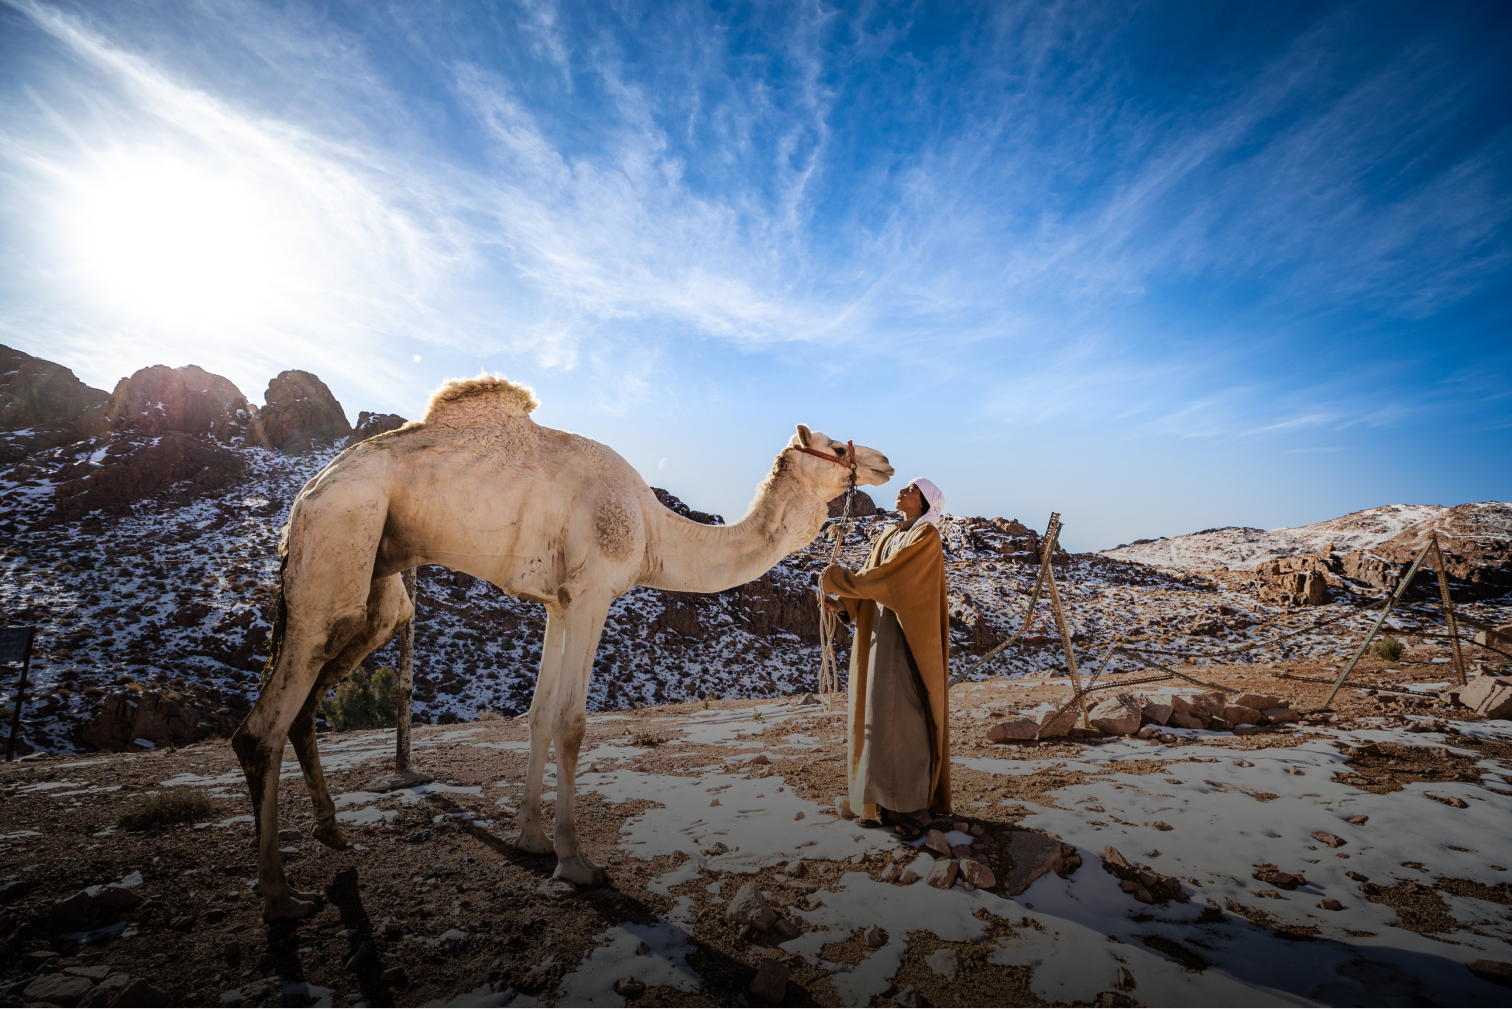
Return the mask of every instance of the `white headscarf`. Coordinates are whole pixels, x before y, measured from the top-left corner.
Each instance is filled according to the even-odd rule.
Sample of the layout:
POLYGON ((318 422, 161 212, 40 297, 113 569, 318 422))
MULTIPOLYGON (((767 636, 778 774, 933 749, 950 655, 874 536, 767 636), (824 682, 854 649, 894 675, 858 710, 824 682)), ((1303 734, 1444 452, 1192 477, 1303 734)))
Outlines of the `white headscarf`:
POLYGON ((927 510, 914 524, 915 529, 919 523, 932 523, 938 531, 943 532, 941 524, 945 499, 943 492, 938 486, 928 479, 919 478, 911 481, 912 485, 918 488, 927 506, 927 510))

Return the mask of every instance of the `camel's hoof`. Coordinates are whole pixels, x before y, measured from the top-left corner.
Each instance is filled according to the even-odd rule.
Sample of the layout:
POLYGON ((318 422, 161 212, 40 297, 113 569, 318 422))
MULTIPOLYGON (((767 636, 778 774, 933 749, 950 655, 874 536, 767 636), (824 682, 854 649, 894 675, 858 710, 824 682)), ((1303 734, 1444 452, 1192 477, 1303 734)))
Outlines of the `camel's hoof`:
POLYGON ((554 843, 541 832, 530 832, 522 831, 514 841, 514 846, 519 850, 538 855, 554 853, 554 843))
POLYGON ((580 886, 596 886, 604 884, 607 878, 602 868, 581 856, 573 856, 559 861, 553 874, 554 877, 567 879, 580 886))
MULTIPOLYGON (((318 901, 310 899, 298 899, 292 890, 288 895, 265 899, 262 919, 266 922, 300 919, 314 915, 319 909, 318 901)), ((305 897, 312 897, 316 895, 306 894, 305 897)))
POLYGON ((325 846, 334 850, 347 850, 350 846, 336 822, 332 821, 327 823, 317 823, 310 831, 311 836, 325 846))

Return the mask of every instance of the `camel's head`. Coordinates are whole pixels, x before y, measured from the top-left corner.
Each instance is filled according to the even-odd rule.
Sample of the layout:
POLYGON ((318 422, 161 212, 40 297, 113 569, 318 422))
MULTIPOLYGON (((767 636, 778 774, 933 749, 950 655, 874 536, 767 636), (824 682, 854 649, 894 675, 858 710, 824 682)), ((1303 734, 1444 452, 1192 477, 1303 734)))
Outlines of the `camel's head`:
POLYGON ((894 469, 884 455, 874 449, 859 445, 854 445, 855 459, 850 458, 851 447, 845 441, 837 441, 800 423, 789 443, 788 449, 805 449, 833 458, 833 462, 805 452, 790 452, 793 462, 826 483, 835 483, 841 490, 849 483, 851 466, 855 465, 855 481, 858 486, 885 484, 894 474, 894 469))

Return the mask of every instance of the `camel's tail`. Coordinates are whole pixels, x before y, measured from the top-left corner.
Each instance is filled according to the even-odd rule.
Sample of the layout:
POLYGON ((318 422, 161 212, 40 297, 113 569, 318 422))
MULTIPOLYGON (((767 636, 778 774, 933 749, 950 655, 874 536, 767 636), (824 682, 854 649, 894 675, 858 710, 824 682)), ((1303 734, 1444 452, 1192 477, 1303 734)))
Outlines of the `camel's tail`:
POLYGON ((285 532, 285 541, 280 546, 280 566, 278 591, 272 631, 270 636, 268 657, 263 668, 259 686, 259 691, 265 688, 277 667, 280 658, 286 630, 288 611, 284 587, 284 577, 288 562, 288 552, 286 548, 287 526, 285 532))

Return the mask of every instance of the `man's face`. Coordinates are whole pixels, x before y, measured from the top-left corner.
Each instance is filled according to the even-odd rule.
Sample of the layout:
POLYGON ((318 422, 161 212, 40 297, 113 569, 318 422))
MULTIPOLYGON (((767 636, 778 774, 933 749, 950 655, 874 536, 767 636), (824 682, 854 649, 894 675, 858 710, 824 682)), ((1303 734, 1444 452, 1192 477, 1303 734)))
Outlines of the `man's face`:
POLYGON ((896 509, 910 515, 921 515, 927 510, 922 493, 915 485, 909 484, 899 490, 895 504, 896 509))

